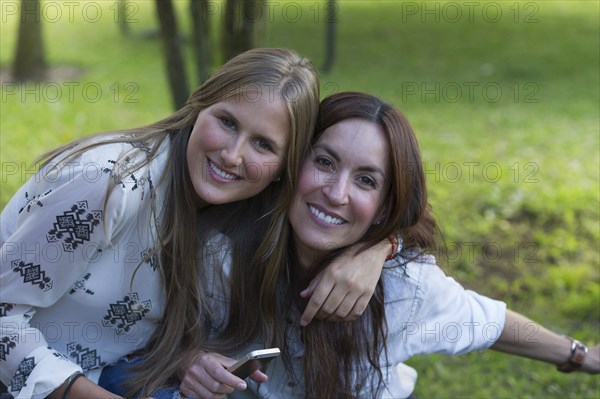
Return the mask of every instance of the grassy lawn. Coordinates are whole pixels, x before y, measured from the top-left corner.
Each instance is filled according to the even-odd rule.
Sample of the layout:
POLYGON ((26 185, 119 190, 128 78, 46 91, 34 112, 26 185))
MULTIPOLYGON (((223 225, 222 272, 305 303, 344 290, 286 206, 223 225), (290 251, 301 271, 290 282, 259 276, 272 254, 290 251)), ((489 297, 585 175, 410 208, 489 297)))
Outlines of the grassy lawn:
MULTIPOLYGON (((323 95, 343 90, 367 91, 393 103, 406 114, 418 134, 428 176, 431 203, 443 230, 446 245, 436 252, 443 268, 467 287, 507 302, 508 306, 554 330, 594 344, 600 342, 600 41, 599 3, 595 1, 505 1, 443 2, 339 1, 336 58, 332 72, 321 75, 323 95)), ((29 163, 46 149, 85 134, 146 124, 172 112, 160 43, 147 34, 156 28, 153 1, 132 2, 127 15, 133 35, 122 37, 115 21, 115 1, 73 2, 47 2, 44 34, 50 65, 77 68, 80 74, 22 87, 3 81, 0 105, 0 205, 4 206, 18 187, 34 172, 29 163)), ((420 375, 416 393, 422 398, 600 398, 600 377, 577 374, 563 375, 550 366, 489 351, 457 357, 429 356, 410 359, 420 375)), ((270 4, 264 44, 294 48, 320 65, 324 61, 324 3, 315 1, 281 2, 270 4)), ((6 68, 13 57, 18 16, 11 14, 19 2, 4 1, 0 3, 0 64, 6 68)), ((178 2, 180 21, 187 30, 186 2, 178 2)), ((218 24, 222 11, 221 2, 214 2, 212 23, 218 24)))

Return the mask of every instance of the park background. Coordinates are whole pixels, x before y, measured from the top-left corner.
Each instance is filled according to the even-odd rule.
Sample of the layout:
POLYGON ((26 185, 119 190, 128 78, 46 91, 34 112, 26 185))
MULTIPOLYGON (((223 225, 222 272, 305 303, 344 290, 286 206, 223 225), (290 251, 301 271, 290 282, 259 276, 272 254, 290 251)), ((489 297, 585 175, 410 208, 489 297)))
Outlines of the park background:
MULTIPOLYGON (((600 39, 599 1, 345 1, 337 1, 333 20, 326 16, 326 1, 270 1, 262 36, 263 46, 292 48, 311 59, 321 70, 322 96, 348 90, 369 92, 394 104, 409 118, 420 142, 430 190, 430 201, 444 234, 445 244, 436 251, 442 269, 472 290, 506 301, 508 306, 556 331, 593 344, 600 342, 600 117, 600 39), (325 33, 328 22, 335 22, 336 33, 334 66, 326 73, 321 67, 326 60, 325 33)), ((15 53, 20 1, 0 1, 0 61, 2 82, 0 108, 1 207, 33 172, 32 161, 45 150, 88 133, 139 126, 158 120, 173 110, 153 1, 130 1, 124 17, 114 1, 43 1, 41 22, 50 74, 45 82, 13 83, 9 72, 15 53), (118 22, 126 20, 129 33, 124 35, 118 22)), ((563 375, 549 365, 489 351, 454 357, 436 355, 416 357, 407 362, 420 372, 415 394, 422 398, 600 398, 600 377, 581 374, 563 375)), ((196 86, 189 37, 188 1, 175 1, 190 89, 196 86)), ((219 66, 219 25, 223 20, 223 1, 211 2, 211 33, 216 54, 213 69, 219 66)), ((438 331, 424 332, 451 339, 453 331, 440 326, 438 331)))

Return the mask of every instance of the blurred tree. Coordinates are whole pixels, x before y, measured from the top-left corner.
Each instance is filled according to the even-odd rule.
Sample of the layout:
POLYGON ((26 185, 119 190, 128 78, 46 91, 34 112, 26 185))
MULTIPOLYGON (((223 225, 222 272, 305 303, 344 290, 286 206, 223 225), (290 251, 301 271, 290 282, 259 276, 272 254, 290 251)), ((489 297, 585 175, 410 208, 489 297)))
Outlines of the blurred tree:
POLYGON ((198 83, 200 84, 206 80, 210 74, 210 68, 212 64, 212 49, 209 32, 210 27, 209 20, 209 0, 190 0, 190 13, 192 21, 192 46, 193 46, 198 83))
POLYGON ((262 38, 255 33, 261 29, 254 30, 257 24, 266 24, 265 9, 265 4, 264 0, 226 0, 225 7, 225 14, 223 22, 223 28, 222 47, 224 60, 228 60, 238 54, 254 47, 259 47, 262 43, 262 38))
POLYGON ((187 81, 187 77, 180 46, 181 42, 179 38, 174 8, 171 0, 156 0, 156 9, 159 21, 161 35, 164 47, 168 78, 175 109, 181 108, 185 103, 189 95, 189 87, 187 81))
POLYGON ((322 69, 325 73, 330 71, 333 65, 335 58, 335 38, 337 22, 338 18, 337 13, 337 5, 335 0, 328 0, 326 6, 326 13, 324 21, 326 33, 325 34, 325 60, 322 69))
POLYGON ((118 10, 118 17, 117 21, 121 32, 124 36, 128 36, 130 33, 129 25, 128 25, 126 16, 127 14, 127 0, 119 0, 118 5, 119 9, 118 10))
MULTIPOLYGON (((238 54, 254 47, 260 47, 264 41, 267 20, 265 0, 226 0, 222 24, 222 57, 225 61, 238 54)), ((164 45, 167 69, 167 73, 175 107, 179 109, 185 102, 189 94, 188 82, 182 55, 181 46, 182 41, 178 32, 174 8, 171 0, 156 0, 155 4, 160 26, 161 35, 164 45)), ((214 52, 211 39, 209 17, 211 13, 212 2, 208 0, 190 0, 189 11, 192 22, 192 44, 198 84, 202 84, 210 75, 214 59, 214 52)), ((119 0, 123 11, 125 7, 126 0, 119 0)))
POLYGON ((42 37, 41 18, 41 6, 39 0, 21 0, 20 19, 15 57, 12 67, 12 77, 17 81, 23 81, 30 80, 39 81, 45 78, 48 69, 45 56, 45 50, 42 37))

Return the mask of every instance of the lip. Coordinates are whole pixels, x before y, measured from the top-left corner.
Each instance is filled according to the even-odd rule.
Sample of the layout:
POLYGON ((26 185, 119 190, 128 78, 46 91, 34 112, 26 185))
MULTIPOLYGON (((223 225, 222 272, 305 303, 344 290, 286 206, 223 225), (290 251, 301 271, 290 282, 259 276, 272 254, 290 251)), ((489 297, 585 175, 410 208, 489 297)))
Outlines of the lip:
POLYGON ((212 177, 216 180, 220 182, 228 183, 238 181, 242 179, 240 176, 228 170, 223 169, 214 162, 211 159, 207 158, 207 170, 212 177))
POLYGON ((349 222, 339 215, 313 203, 307 203, 307 209, 310 216, 316 223, 322 226, 329 228, 341 226, 349 222))

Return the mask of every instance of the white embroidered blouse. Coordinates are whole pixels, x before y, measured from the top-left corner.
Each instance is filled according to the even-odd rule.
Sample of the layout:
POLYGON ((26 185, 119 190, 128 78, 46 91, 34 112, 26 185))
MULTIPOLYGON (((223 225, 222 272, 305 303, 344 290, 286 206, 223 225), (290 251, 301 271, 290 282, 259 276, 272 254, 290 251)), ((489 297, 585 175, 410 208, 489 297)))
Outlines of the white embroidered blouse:
POLYGON ((98 146, 63 164, 60 169, 42 170, 29 179, 18 191, 1 213, 0 326, 0 379, 16 398, 43 398, 62 384, 73 372, 82 371, 93 381, 97 381, 103 367, 142 347, 147 343, 162 315, 164 296, 155 246, 155 216, 150 203, 156 200, 156 209, 162 209, 163 191, 155 187, 163 172, 170 144, 165 140, 154 159, 141 169, 133 171, 133 166, 145 159, 148 149, 136 142, 109 144, 98 146))

